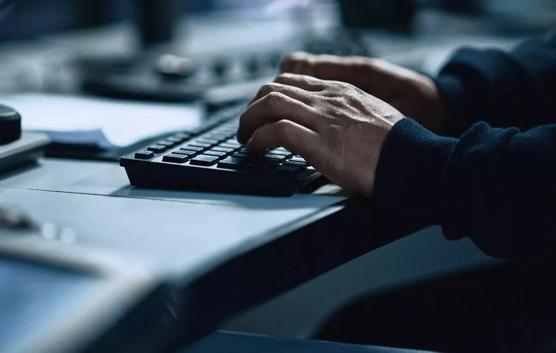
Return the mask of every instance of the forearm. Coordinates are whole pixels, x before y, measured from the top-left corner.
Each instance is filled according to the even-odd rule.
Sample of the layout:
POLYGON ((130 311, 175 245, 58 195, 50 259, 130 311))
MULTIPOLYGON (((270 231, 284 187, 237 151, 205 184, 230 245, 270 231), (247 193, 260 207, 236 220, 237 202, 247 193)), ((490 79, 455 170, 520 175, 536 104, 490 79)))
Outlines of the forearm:
POLYGON ((556 45, 556 32, 541 38, 527 42, 508 53, 498 50, 479 50, 466 48, 458 51, 442 70, 435 81, 446 108, 446 117, 450 124, 450 134, 458 135, 477 121, 485 121, 494 126, 501 127, 513 126, 525 129, 555 121, 556 113, 556 45))
POLYGON ((375 201, 381 206, 430 224, 441 224, 446 237, 453 239, 468 236, 486 252, 496 256, 514 258, 546 255, 546 251, 555 251, 556 222, 553 218, 556 210, 556 125, 548 125, 524 132, 514 129, 494 129, 483 123, 473 126, 459 139, 447 138, 434 135, 410 120, 404 120, 396 125, 386 140, 379 162, 375 187, 375 201))

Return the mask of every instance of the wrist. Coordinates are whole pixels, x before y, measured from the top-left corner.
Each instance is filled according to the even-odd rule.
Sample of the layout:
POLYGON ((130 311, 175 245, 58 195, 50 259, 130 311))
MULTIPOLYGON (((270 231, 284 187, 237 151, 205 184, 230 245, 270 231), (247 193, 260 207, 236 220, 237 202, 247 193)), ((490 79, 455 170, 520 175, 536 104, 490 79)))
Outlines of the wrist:
POLYGON ((376 171, 373 199, 379 206, 392 211, 415 218, 427 223, 437 223, 441 217, 444 203, 443 185, 444 181, 444 172, 451 152, 457 140, 436 135, 410 119, 404 119, 393 127, 383 145, 376 171))
POLYGON ((424 126, 435 133, 443 135, 447 133, 449 129, 446 115, 446 108, 438 87, 435 81, 428 77, 424 76, 421 84, 424 97, 423 98, 424 103, 427 108, 426 117, 426 121, 421 122, 424 126))

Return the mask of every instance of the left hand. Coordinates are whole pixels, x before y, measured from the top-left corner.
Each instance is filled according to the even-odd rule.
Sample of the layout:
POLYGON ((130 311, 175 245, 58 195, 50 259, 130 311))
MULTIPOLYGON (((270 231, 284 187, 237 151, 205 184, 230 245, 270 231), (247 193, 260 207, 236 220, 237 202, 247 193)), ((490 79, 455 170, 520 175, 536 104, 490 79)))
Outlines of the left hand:
POLYGON ((282 146, 291 151, 302 156, 313 166, 332 181, 347 190, 367 196, 372 194, 376 170, 382 146, 389 132, 395 123, 404 118, 403 114, 385 102, 348 83, 322 80, 308 76, 292 74, 280 74, 275 81, 262 87, 253 101, 241 117, 238 138, 240 142, 247 144, 247 148, 256 153, 261 153, 268 149, 282 146))
POLYGON ((337 80, 352 84, 370 94, 390 104, 407 116, 416 120, 425 127, 439 133, 445 133, 448 127, 452 123, 447 117, 443 100, 434 81, 430 78, 419 73, 379 59, 364 57, 344 57, 329 55, 316 55, 300 52, 287 55, 281 63, 281 71, 286 72, 311 76, 326 80, 337 80))

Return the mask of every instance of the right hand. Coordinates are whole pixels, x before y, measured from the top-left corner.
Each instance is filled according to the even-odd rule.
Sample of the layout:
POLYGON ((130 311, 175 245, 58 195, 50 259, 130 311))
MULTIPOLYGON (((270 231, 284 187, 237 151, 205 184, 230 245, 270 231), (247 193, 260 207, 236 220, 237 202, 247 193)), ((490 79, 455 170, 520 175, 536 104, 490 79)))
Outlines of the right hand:
POLYGON ((274 81, 262 87, 253 101, 242 115, 237 136, 240 142, 246 144, 248 149, 255 154, 264 154, 269 148, 284 147, 294 153, 302 156, 313 166, 334 183, 349 191, 370 197, 374 189, 375 177, 382 147, 392 127, 399 121, 405 118, 403 114, 385 102, 348 83, 329 80, 323 80, 308 76, 282 73, 274 81))
POLYGON ((349 83, 390 104, 407 116, 413 118, 427 128, 437 133, 444 133, 446 129, 443 104, 436 86, 434 82, 426 76, 393 64, 378 59, 362 57, 343 57, 328 55, 314 55, 302 52, 298 52, 288 55, 282 62, 280 71, 285 72, 312 76, 320 79, 341 81, 349 83))

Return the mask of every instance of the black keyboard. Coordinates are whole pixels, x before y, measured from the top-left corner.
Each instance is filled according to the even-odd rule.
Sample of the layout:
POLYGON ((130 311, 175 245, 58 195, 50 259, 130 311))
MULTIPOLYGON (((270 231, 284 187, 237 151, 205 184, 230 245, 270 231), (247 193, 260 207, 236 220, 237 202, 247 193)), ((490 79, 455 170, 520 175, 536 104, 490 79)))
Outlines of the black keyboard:
POLYGON ((196 131, 180 132, 163 139, 121 159, 120 164, 125 168, 131 184, 139 187, 196 190, 282 196, 291 195, 319 177, 321 175, 301 157, 283 148, 278 148, 267 151, 263 156, 253 156, 235 139, 238 125, 237 110, 232 113, 223 113, 208 125, 196 131))
POLYGON ((247 86, 251 83, 256 83, 276 75, 282 57, 292 51, 303 50, 316 54, 355 55, 369 56, 369 45, 353 32, 337 31, 325 35, 294 38, 288 47, 284 48, 280 45, 275 47, 263 48, 257 46, 251 49, 243 48, 228 53, 214 52, 187 56, 191 63, 180 69, 168 70, 163 59, 170 57, 162 52, 154 56, 152 52, 130 57, 76 58, 70 65, 76 74, 78 86, 86 93, 117 98, 128 99, 180 102, 202 99, 218 106, 224 106, 247 98, 255 92, 249 91, 246 95, 236 91, 238 82, 247 86), (226 94, 220 95, 221 89, 228 87, 226 94))

